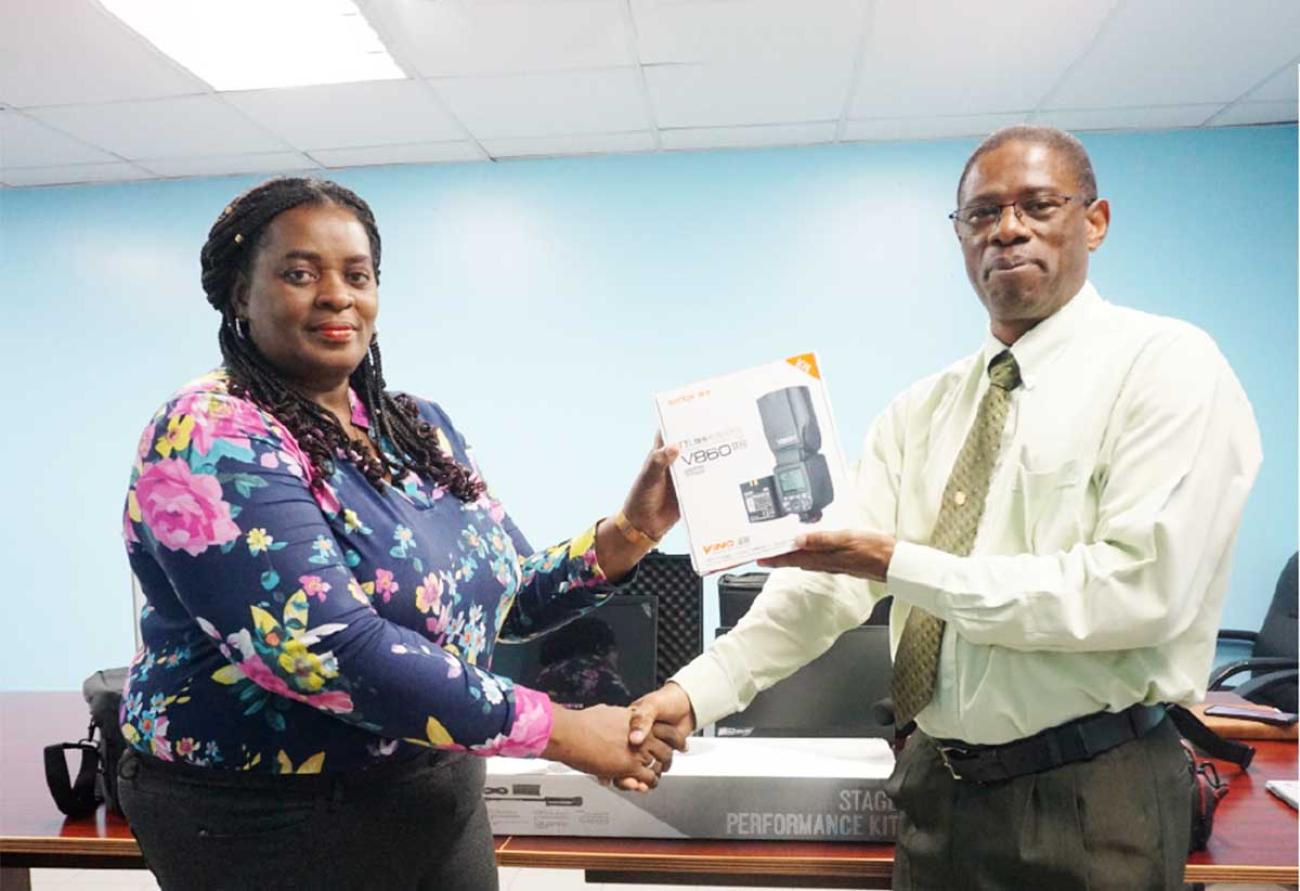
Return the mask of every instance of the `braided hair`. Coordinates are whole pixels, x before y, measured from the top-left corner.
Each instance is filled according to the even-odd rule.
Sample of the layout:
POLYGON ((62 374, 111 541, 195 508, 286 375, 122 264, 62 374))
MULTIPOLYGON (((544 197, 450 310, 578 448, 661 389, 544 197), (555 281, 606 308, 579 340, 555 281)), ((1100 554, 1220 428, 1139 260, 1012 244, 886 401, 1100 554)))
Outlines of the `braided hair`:
POLYGON ((432 426, 421 419, 415 401, 404 394, 394 396, 386 391, 378 340, 373 337, 366 356, 350 376, 350 383, 369 414, 375 444, 388 441, 397 458, 376 447, 379 458, 362 442, 352 439, 334 414, 295 389, 240 328, 235 301, 236 288, 251 278, 253 263, 271 222, 281 213, 302 205, 336 205, 352 212, 367 232, 377 283, 382 245, 373 213, 365 201, 350 190, 333 182, 308 178, 278 178, 267 181, 240 195, 218 216, 201 251, 202 285, 209 303, 222 314, 218 338, 233 395, 250 400, 276 417, 296 439, 311 463, 313 488, 324 484, 339 457, 358 466, 372 486, 381 491, 387 474, 397 480, 412 472, 447 489, 463 502, 475 501, 485 487, 468 469, 442 450, 432 426))

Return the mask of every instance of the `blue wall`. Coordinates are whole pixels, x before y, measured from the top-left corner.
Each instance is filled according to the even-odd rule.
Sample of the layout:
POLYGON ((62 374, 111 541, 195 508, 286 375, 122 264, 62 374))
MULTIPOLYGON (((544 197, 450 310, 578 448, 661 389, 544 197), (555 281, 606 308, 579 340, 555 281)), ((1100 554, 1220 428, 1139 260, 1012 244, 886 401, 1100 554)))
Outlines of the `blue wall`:
MULTIPOLYGON (((971 140, 338 171, 337 177, 373 203, 386 241, 380 326, 390 384, 439 399, 477 446, 481 465, 535 545, 560 538, 616 507, 654 433, 651 391, 812 348, 819 351, 835 403, 841 441, 854 457, 871 418, 906 384, 977 348, 987 322, 968 285, 946 216, 971 140)), ((0 654, 0 689, 72 688, 93 668, 126 662, 132 646, 128 572, 119 537, 121 501, 136 437, 155 407, 180 383, 216 364, 215 318, 198 286, 198 249, 219 209, 255 177, 0 191, 0 267, 9 428, 0 445, 5 480, 0 535, 7 558, 0 654)), ((1092 279, 1112 301, 1189 319, 1214 335, 1244 382, 1263 429, 1266 461, 1244 521, 1224 625, 1257 627, 1282 562, 1297 545, 1297 414, 1296 129, 1279 127, 1094 136, 1085 138, 1114 217, 1109 239, 1094 259, 1092 279)), ((677 532, 668 549, 685 547, 677 532)))

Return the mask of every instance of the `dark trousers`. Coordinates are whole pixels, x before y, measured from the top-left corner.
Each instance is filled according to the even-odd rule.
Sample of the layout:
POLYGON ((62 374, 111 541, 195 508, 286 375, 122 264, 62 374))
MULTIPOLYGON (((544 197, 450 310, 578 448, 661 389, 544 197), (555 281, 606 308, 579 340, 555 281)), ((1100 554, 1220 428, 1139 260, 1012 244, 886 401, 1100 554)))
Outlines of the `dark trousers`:
POLYGON ((286 776, 251 774, 170 764, 128 750, 119 766, 119 797, 147 863, 164 891, 202 891, 208 889, 320 889, 326 891, 360 889, 466 891, 494 891, 498 886, 493 841, 482 796, 485 768, 483 759, 458 753, 424 753, 409 761, 342 776, 286 776))
POLYGON ((959 891, 963 889, 1007 889, 1013 891, 1144 891, 1150 889, 1181 891, 1189 844, 1192 785, 1186 759, 1173 724, 1168 718, 1145 735, 1087 760, 1007 781, 985 784, 954 779, 943 763, 933 740, 918 731, 909 739, 886 788, 900 811, 893 884, 895 891, 959 891))

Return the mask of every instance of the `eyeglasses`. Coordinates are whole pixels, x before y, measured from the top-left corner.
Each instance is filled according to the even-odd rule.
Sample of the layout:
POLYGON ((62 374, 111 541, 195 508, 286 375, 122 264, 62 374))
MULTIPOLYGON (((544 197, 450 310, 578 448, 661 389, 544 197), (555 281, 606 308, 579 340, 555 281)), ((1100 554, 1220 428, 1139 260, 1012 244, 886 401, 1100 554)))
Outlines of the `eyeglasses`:
POLYGON ((983 232, 1000 222, 1005 208, 1011 207, 1020 222, 1048 223, 1072 200, 1082 200, 1086 206, 1095 200, 1075 195, 1041 194, 1019 199, 1013 202, 968 205, 951 213, 947 217, 969 233, 983 232))

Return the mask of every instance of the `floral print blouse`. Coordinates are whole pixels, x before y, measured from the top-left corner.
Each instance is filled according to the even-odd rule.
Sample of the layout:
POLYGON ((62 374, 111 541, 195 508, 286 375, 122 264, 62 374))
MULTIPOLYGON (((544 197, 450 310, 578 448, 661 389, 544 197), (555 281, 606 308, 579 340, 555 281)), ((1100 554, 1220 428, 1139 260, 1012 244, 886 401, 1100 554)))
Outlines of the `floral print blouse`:
MULTIPOLYGON (((124 530, 129 561, 148 601, 140 616, 143 645, 131 665, 120 718, 129 745, 161 759, 215 768, 290 773, 354 770, 423 746, 519 756, 538 755, 550 738, 550 699, 489 671, 495 640, 533 636, 602 603, 613 590, 595 560, 594 527, 569 541, 535 553, 490 492, 469 504, 414 474, 376 491, 356 466, 341 459, 324 485, 311 488, 311 464, 290 433, 271 414, 229 392, 224 372, 216 371, 186 386, 161 408, 140 439, 126 503, 124 530)), ((478 473, 465 441, 438 405, 416 400, 445 452, 478 473)), ((353 396, 353 423, 369 427, 364 406, 353 396)))

